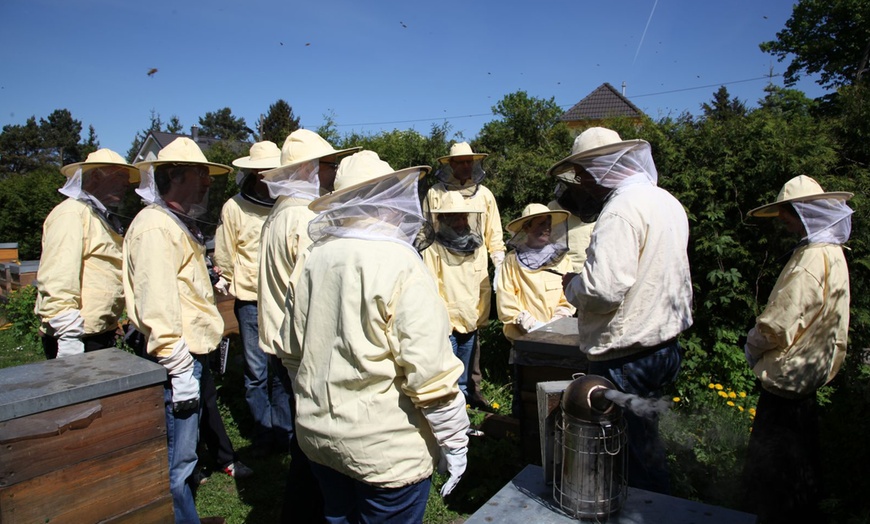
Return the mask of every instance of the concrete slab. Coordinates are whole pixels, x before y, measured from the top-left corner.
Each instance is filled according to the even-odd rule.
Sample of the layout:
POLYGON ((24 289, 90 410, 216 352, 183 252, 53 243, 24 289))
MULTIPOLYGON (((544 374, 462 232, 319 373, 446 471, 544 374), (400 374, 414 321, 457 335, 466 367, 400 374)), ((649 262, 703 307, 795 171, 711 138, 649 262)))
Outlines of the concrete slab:
MULTIPOLYGON (((562 512, 552 498, 552 486, 545 486, 541 466, 529 465, 476 512, 466 520, 464 524, 511 524, 569 524, 579 521, 562 512)), ((629 487, 626 502, 621 510, 602 521, 615 524, 755 524, 756 516, 746 513, 629 487)))

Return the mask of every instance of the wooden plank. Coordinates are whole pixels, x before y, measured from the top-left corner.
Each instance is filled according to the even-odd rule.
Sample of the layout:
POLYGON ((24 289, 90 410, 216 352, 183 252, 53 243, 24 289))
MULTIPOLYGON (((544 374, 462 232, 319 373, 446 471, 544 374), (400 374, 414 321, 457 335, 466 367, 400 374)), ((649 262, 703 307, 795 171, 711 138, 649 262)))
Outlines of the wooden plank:
POLYGON ((151 440, 45 474, 0 490, 0 522, 7 524, 45 522, 68 522, 83 523, 100 522, 165 497, 169 490, 167 446, 165 438, 156 438, 151 440))
POLYGON ((0 423, 0 440, 3 444, 3 450, 0 454, 0 488, 22 482, 40 475, 102 455, 136 445, 143 441, 158 439, 165 442, 166 432, 162 384, 129 391, 100 399, 101 412, 87 426, 45 436, 44 432, 33 430, 31 439, 25 437, 33 419, 44 419, 55 412, 64 413, 82 406, 90 405, 91 401, 0 423))
POLYGON ((167 493, 165 496, 158 499, 124 514, 104 520, 101 524, 174 524, 174 514, 171 494, 167 493))
POLYGON ((238 321, 234 312, 234 305, 235 297, 229 294, 225 295, 216 294, 216 305, 224 321, 224 330, 223 335, 238 334, 239 330, 238 321))

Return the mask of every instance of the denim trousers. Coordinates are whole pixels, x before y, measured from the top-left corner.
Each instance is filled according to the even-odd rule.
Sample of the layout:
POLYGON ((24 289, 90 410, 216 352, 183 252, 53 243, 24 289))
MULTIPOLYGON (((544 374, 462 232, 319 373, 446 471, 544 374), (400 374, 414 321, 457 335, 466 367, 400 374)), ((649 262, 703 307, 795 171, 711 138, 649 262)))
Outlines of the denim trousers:
POLYGON ((245 367, 244 378, 246 393, 246 400, 255 424, 253 439, 253 446, 277 444, 284 447, 288 446, 292 431, 292 417, 290 411, 290 394, 280 376, 287 373, 278 359, 264 352, 259 346, 257 302, 236 300, 234 304, 234 311, 239 324, 239 329, 242 342, 245 367))
POLYGON ((366 524, 371 523, 416 524, 422 522, 425 511, 431 484, 431 478, 427 478, 417 483, 399 488, 379 488, 354 479, 325 466, 311 462, 311 469, 320 484, 323 493, 326 522, 333 524, 366 524))
MULTIPOLYGON (((589 363, 589 373, 602 376, 610 380, 622 392, 644 398, 660 398, 664 393, 664 388, 675 381, 679 372, 682 360, 679 343, 675 340, 652 351, 644 351, 639 354, 607 361, 595 361, 589 363)), ((657 412, 643 417, 628 410, 624 410, 624 417, 626 421, 628 442, 628 484, 633 487, 666 494, 670 493, 670 481, 665 448, 658 431, 659 416, 657 412)))
MULTIPOLYGON (((181 413, 174 413, 172 407, 172 390, 169 380, 164 385, 164 393, 165 413, 168 442, 169 476, 170 487, 173 503, 175 522, 179 524, 199 524, 200 520, 197 513, 191 479, 197 464, 197 450, 200 409, 194 409, 181 413)), ((201 380, 204 373, 209 373, 208 366, 204 366, 201 357, 194 357, 194 376, 197 380, 201 380)))
POLYGON ((474 354, 478 331, 476 330, 466 334, 453 331, 449 336, 454 355, 458 357, 462 362, 464 367, 463 372, 459 379, 459 388, 465 397, 467 403, 473 391, 469 391, 469 383, 472 370, 472 358, 474 354))

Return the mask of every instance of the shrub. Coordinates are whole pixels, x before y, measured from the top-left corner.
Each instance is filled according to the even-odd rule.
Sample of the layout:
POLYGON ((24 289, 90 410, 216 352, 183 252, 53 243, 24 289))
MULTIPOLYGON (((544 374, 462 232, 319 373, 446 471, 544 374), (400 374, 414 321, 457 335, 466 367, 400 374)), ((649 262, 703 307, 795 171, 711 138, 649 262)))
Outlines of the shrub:
POLYGON ((16 337, 24 339, 34 339, 38 336, 39 320, 34 311, 37 292, 36 287, 29 285, 25 287, 10 293, 6 299, 5 303, 0 303, 0 312, 7 322, 11 324, 10 330, 16 337))

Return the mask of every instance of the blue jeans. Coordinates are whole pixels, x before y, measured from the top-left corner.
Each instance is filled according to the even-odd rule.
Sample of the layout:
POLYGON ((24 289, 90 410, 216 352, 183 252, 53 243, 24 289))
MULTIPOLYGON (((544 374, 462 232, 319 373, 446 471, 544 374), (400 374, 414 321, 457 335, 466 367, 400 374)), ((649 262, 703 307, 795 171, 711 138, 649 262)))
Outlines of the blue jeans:
POLYGON ((331 524, 382 523, 404 524, 421 523, 425 512, 432 478, 427 478, 415 484, 399 488, 379 488, 351 478, 325 466, 311 462, 311 469, 320 484, 324 498, 324 509, 327 522, 331 524))
MULTIPOLYGON (((657 398, 663 395, 665 387, 675 381, 680 369, 682 358, 679 343, 675 340, 655 350, 608 361, 589 362, 589 373, 599 375, 609 379, 620 391, 643 398, 657 398)), ((627 426, 628 448, 628 484, 633 487, 666 494, 670 493, 670 482, 665 449, 658 430, 658 413, 644 417, 627 410, 623 410, 627 426)))
MULTIPOLYGON (((193 492, 190 482, 197 463, 197 450, 200 409, 195 409, 182 413, 174 413, 172 407, 172 390, 168 379, 164 386, 164 393, 165 413, 168 442, 169 476, 170 487, 173 503, 175 522, 179 524, 199 524, 200 520, 196 509, 193 492)), ((194 356, 194 375, 197 380, 201 380, 202 374, 209 372, 207 366, 203 366, 200 358, 194 356)))
POLYGON ((464 367, 463 372, 459 379, 459 387, 468 403, 471 393, 468 388, 472 369, 472 363, 478 331, 476 330, 466 334, 453 331, 449 336, 454 355, 458 357, 462 362, 464 367))
POLYGON ((279 375, 286 372, 278 359, 264 352, 259 346, 257 302, 253 301, 245 301, 235 300, 234 311, 239 324, 239 329, 242 342, 245 365, 245 378, 246 400, 255 423, 253 439, 253 446, 271 445, 273 442, 284 447, 288 446, 292 430, 292 417, 290 411, 290 395, 279 375))

